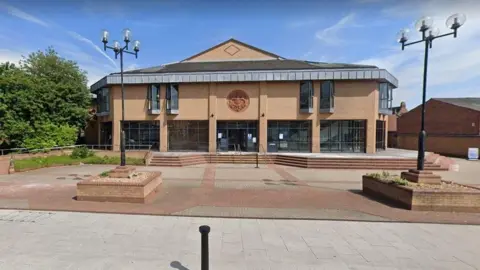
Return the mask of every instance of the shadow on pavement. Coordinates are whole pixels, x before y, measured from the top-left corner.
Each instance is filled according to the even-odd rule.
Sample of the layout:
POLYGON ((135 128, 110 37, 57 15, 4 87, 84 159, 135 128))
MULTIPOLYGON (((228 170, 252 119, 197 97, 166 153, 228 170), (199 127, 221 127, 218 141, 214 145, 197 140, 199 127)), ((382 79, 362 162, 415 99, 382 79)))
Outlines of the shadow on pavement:
POLYGON ((401 205, 397 203, 390 201, 391 200, 376 197, 363 193, 363 191, 362 190, 354 189, 349 189, 348 192, 361 196, 369 200, 374 201, 393 208, 396 208, 405 210, 405 208, 401 205))
POLYGON ((176 261, 172 261, 170 264, 171 267, 179 270, 189 270, 189 269, 183 266, 180 262, 176 261))

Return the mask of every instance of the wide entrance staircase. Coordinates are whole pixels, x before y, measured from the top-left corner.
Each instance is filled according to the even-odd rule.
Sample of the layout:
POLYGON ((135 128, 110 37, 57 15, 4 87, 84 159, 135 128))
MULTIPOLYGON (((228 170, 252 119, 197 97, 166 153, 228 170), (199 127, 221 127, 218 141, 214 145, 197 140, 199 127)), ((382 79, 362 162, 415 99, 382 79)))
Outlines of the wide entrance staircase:
MULTIPOLYGON (((172 166, 177 167, 188 166, 211 163, 218 164, 256 164, 258 158, 258 164, 272 164, 305 168, 326 169, 366 169, 389 170, 407 170, 416 168, 416 158, 378 157, 322 157, 300 156, 280 154, 264 154, 238 153, 154 153, 151 158, 151 160, 146 162, 150 166, 172 166)), ((425 165, 425 169, 434 171, 441 170, 449 170, 449 164, 445 161, 445 157, 432 153, 426 156, 425 165)))

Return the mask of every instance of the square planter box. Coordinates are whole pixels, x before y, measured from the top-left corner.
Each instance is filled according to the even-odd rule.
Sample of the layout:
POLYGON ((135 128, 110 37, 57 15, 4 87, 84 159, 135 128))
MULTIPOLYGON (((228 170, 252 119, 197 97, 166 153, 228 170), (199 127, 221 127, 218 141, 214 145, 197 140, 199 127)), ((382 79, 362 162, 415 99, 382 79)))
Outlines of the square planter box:
POLYGON ((77 183, 77 194, 76 199, 80 201, 114 202, 145 203, 153 200, 157 192, 162 181, 160 172, 144 172, 148 176, 140 181, 133 179, 123 178, 122 180, 108 177, 102 178, 95 176, 89 179, 84 180, 77 183))
MULTIPOLYGON (((403 208, 411 210, 428 211, 441 211, 464 212, 480 212, 480 189, 468 186, 471 190, 460 191, 438 190, 415 190, 411 187, 392 184, 387 183, 377 179, 364 175, 362 178, 362 189, 364 193, 373 197, 378 198, 385 199, 403 208)), ((452 182, 443 181, 447 184, 452 182)))

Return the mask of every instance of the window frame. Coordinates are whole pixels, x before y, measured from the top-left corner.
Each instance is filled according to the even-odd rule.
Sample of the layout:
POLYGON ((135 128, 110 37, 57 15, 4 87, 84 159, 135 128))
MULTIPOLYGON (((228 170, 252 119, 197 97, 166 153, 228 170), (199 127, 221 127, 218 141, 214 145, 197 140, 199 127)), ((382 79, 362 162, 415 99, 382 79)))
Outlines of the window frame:
POLYGON ((166 110, 168 114, 178 114, 179 112, 179 84, 177 83, 166 84, 166 110), (173 98, 172 100, 172 87, 175 87, 176 93, 176 98, 175 102, 172 102, 173 98), (172 106, 172 103, 175 105, 177 106, 172 106))
POLYGON ((313 113, 313 106, 314 90, 314 86, 313 81, 309 80, 305 81, 301 81, 299 85, 300 86, 299 91, 299 109, 301 113, 313 113), (301 106, 305 103, 302 102, 304 98, 308 98, 307 102, 306 100, 307 107, 303 107, 301 106), (304 85, 307 85, 306 93, 302 92, 304 91, 304 85))
POLYGON ((161 89, 159 84, 152 84, 148 86, 147 91, 147 95, 148 109, 150 114, 159 114, 161 109, 160 100, 160 95, 161 89), (153 91, 156 87, 156 95, 154 95, 154 91, 153 91), (156 106, 154 106, 154 101, 156 101, 156 106))
POLYGON ((393 87, 390 83, 384 82, 380 82, 378 85, 379 99, 379 103, 378 107, 379 113, 384 114, 388 114, 388 115, 392 114, 393 102, 393 87))
POLYGON ((321 113, 332 113, 334 112, 335 102, 335 84, 333 80, 325 80, 321 82, 320 92, 319 107, 320 114, 321 113), (329 84, 328 97, 325 97, 325 95, 323 95, 323 91, 325 91, 324 85, 328 83, 329 84), (327 100, 328 102, 328 106, 323 106, 327 100))
POLYGON ((110 112, 110 93, 109 88, 105 87, 96 92, 96 106, 97 110, 96 114, 99 116, 108 115, 110 112))

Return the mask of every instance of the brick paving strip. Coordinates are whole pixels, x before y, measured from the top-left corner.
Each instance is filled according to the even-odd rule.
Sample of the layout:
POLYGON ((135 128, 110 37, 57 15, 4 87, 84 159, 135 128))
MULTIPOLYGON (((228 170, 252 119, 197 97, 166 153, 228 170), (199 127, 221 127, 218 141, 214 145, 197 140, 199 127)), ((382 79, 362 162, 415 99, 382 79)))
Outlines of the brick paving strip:
MULTIPOLYGON (((0 184, 0 208, 15 209, 50 210, 163 215, 220 216, 230 217, 287 218, 300 219, 304 218, 315 219, 367 220, 376 221, 383 220, 413 222, 451 223, 460 224, 480 224, 480 213, 462 213, 410 211, 393 207, 367 198, 357 191, 338 190, 309 186, 309 181, 302 181, 279 166, 272 167, 282 180, 271 181, 280 184, 270 185, 258 178, 254 187, 248 186, 241 186, 242 169, 232 173, 232 177, 236 181, 220 180, 215 181, 215 176, 220 167, 206 166, 199 180, 179 181, 177 176, 170 181, 167 177, 155 201, 147 204, 81 202, 74 199, 76 192, 76 182, 71 180, 55 180, 59 175, 55 175, 42 182, 34 179, 32 175, 24 174, 19 174, 1 179, 0 184), (232 186, 216 186, 220 183, 228 183, 232 186), (262 188, 256 187, 262 184, 262 188)), ((254 178, 255 175, 244 173, 245 177, 254 178)), ((252 170, 260 175, 261 171, 252 170)), ((98 171, 105 170, 99 167, 98 171)), ((244 182, 253 182, 251 179, 244 182)))
POLYGON ((207 165, 205 168, 204 174, 202 180, 202 187, 207 188, 213 188, 215 184, 215 176, 216 168, 214 164, 207 164, 207 165))

